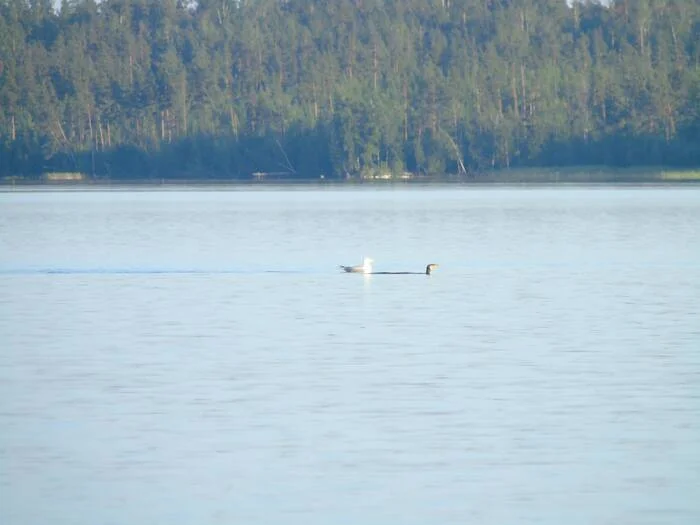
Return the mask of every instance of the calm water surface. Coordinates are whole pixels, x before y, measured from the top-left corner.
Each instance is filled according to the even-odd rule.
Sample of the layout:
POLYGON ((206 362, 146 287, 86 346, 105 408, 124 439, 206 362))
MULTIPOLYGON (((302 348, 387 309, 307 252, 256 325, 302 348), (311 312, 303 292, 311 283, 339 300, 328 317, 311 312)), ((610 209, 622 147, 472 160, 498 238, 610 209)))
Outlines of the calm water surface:
POLYGON ((700 188, 450 188, 371 189, 310 189, 209 191, 0 192, 0 521, 3 525, 248 524, 362 525, 507 524, 700 524, 700 188), (340 275, 337 264, 357 264, 363 255, 374 257, 376 271, 421 271, 429 261, 441 264, 435 275, 340 275))

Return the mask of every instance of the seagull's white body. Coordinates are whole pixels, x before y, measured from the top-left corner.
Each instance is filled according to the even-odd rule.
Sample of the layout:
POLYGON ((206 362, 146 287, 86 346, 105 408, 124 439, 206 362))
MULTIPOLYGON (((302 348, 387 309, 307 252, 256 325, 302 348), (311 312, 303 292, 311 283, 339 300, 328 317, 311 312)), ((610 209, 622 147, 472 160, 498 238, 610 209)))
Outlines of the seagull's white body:
POLYGON ((350 266, 346 266, 340 265, 340 268, 344 271, 350 273, 372 273, 373 265, 372 267, 374 261, 368 257, 363 257, 363 265, 350 266))

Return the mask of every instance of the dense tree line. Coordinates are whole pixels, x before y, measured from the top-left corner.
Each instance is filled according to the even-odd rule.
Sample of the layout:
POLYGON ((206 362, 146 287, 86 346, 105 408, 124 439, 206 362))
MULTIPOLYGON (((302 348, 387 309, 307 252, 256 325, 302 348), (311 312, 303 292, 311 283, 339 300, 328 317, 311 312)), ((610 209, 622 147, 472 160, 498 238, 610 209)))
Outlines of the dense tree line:
POLYGON ((301 177, 337 177, 382 171, 428 173, 469 173, 491 167, 595 164, 700 166, 700 3, 696 0, 614 0, 607 5, 587 1, 568 4, 563 0, 165 0, 63 0, 57 11, 50 0, 0 0, 0 175, 35 176, 49 170, 83 171, 94 176, 250 178, 253 172, 284 172, 301 177))

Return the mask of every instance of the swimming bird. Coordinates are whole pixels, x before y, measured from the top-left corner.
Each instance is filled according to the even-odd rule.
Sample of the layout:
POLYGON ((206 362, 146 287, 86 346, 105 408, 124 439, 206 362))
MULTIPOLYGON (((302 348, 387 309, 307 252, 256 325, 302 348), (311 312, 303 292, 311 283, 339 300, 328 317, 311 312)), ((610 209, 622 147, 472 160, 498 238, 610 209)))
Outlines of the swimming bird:
POLYGON ((431 263, 426 266, 425 272, 371 272, 372 275, 378 275, 376 274, 383 275, 431 275, 433 271, 439 267, 439 265, 435 263, 431 263))
POLYGON ((368 257, 363 257, 363 265, 350 266, 346 266, 340 265, 339 267, 346 272, 351 273, 372 273, 372 265, 374 261, 368 257))

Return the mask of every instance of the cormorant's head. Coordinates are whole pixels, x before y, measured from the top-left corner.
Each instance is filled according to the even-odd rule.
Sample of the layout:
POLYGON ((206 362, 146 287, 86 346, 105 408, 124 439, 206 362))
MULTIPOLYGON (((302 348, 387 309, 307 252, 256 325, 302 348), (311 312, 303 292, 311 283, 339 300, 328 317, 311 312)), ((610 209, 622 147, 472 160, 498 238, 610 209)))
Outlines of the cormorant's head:
POLYGON ((426 275, 430 275, 431 274, 433 270, 437 269, 439 266, 439 265, 435 263, 431 263, 426 266, 426 275))

